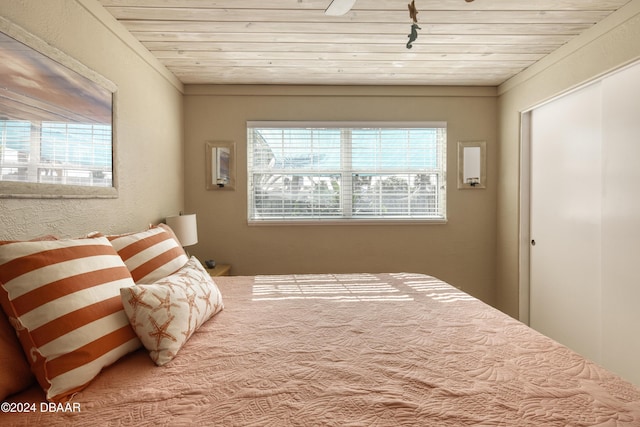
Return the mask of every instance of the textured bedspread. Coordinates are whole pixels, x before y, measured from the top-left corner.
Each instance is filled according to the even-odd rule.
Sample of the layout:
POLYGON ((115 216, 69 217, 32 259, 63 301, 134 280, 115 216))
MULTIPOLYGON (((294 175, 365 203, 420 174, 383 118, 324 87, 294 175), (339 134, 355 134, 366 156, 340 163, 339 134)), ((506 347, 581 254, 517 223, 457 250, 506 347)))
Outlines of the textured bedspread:
MULTIPOLYGON (((144 350, 128 356, 106 370, 85 390, 74 396, 82 412, 62 413, 0 414, 0 425, 101 425, 338 426, 383 426, 406 425, 431 426, 640 426, 640 391, 632 385, 516 321, 436 279, 417 274, 339 275, 231 277, 216 278, 225 302, 225 309, 196 333, 175 360, 162 367, 155 367, 144 350)), ((44 400, 35 389, 14 399, 44 400)))

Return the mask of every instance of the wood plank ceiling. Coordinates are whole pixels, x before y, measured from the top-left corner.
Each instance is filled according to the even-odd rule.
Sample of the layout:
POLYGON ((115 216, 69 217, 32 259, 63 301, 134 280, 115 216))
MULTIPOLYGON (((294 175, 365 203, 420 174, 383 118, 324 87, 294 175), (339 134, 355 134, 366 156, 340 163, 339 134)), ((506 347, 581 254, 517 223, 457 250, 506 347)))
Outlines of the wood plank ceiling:
POLYGON ((407 6, 408 0, 357 0, 353 9, 344 16, 333 17, 323 14, 331 0, 100 0, 104 7, 155 56, 185 84, 240 84, 379 85, 498 85, 582 33, 631 0, 476 0, 472 2, 461 0, 415 0, 420 30, 411 50, 406 47, 412 23, 407 6))

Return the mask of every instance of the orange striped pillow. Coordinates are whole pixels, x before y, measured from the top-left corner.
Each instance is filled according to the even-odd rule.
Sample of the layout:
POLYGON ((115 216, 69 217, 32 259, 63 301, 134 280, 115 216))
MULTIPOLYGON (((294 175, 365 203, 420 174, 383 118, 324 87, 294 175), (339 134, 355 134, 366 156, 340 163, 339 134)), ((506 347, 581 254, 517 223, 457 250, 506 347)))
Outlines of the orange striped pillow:
POLYGON ((121 235, 107 236, 131 273, 134 281, 139 284, 147 284, 152 283, 176 272, 187 263, 188 258, 184 250, 174 236, 173 231, 167 226, 162 224, 145 231, 121 235))
POLYGON ((106 238, 32 242, 18 242, 0 245, 0 302, 17 332, 34 374, 50 400, 63 401, 86 386, 104 368, 141 345, 124 312, 120 296, 120 288, 134 285, 130 273, 117 253, 106 238))

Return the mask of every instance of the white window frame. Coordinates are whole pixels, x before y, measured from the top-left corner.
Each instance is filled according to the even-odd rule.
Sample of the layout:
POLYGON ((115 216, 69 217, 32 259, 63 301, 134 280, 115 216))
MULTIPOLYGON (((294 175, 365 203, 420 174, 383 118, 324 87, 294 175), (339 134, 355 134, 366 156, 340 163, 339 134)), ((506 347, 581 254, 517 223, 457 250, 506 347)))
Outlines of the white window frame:
POLYGON ((113 155, 111 126, 106 124, 16 120, 0 120, 0 182, 69 185, 97 188, 113 187, 113 155), (10 142, 19 145, 23 149, 11 149, 10 142))
MULTIPOLYGON (((441 121, 429 122, 332 122, 263 121, 247 121, 247 146, 248 210, 247 215, 249 225, 330 224, 385 224, 396 223, 400 224, 417 223, 425 223, 438 224, 446 223, 446 181, 447 123, 441 121), (251 134, 254 128, 289 129, 293 128, 332 129, 341 129, 341 160, 342 164, 338 172, 341 176, 341 198, 342 215, 334 217, 326 217, 322 216, 310 218, 280 217, 261 218, 256 214, 254 191, 254 174, 265 171, 253 171, 253 138, 251 134), (437 167, 423 170, 425 174, 437 174, 437 196, 436 203, 439 209, 438 215, 422 216, 386 216, 350 217, 352 196, 351 181, 354 171, 344 165, 350 163, 351 150, 350 143, 345 136, 345 129, 369 129, 444 129, 444 136, 439 142, 436 149, 437 167), (345 198, 345 189, 347 193, 345 198)), ((416 169, 412 170, 379 171, 373 174, 380 176, 399 174, 416 174, 416 169)))

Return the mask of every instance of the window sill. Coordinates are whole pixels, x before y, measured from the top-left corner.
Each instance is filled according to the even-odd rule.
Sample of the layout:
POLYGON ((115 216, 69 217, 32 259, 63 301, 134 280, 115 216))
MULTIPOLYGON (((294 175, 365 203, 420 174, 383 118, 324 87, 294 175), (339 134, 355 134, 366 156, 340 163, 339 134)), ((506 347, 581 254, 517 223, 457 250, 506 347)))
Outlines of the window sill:
POLYGON ((378 226, 399 225, 440 225, 448 223, 446 219, 325 219, 321 220, 248 220, 248 226, 343 226, 374 225, 378 226))

